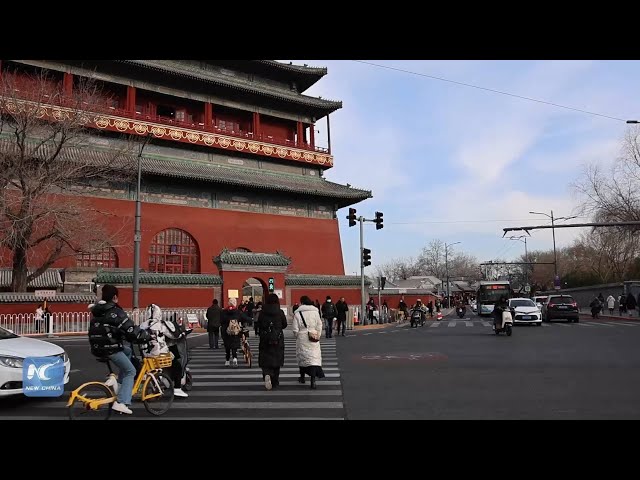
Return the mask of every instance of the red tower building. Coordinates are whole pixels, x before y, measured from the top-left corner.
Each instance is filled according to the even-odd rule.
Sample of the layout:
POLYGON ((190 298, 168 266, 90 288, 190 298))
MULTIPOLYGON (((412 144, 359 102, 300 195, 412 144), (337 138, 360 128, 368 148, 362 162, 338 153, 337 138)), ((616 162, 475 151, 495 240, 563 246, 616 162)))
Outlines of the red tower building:
MULTIPOLYGON (((242 297, 249 285, 266 293, 270 278, 284 305, 292 305, 303 293, 322 300, 325 295, 346 296, 349 303, 359 303, 359 277, 345 276, 336 210, 371 197, 371 192, 331 182, 322 176, 335 163, 331 153, 329 115, 343 106, 340 102, 303 95, 306 90, 327 74, 327 69, 265 61, 187 61, 137 60, 107 61, 48 61, 4 60, 0 64, 0 75, 13 75, 17 79, 46 69, 64 94, 71 96, 82 77, 92 77, 99 85, 104 101, 89 108, 86 125, 91 128, 91 138, 80 154, 99 160, 124 144, 123 135, 149 136, 141 154, 142 178, 140 306, 155 302, 167 307, 199 307, 209 305, 214 296, 224 302, 229 295, 242 297), (324 148, 315 144, 316 124, 325 118, 329 144, 324 148)), ((78 185, 72 193, 108 215, 110 229, 124 232, 122 243, 76 253, 57 260, 51 270, 32 282, 28 288, 54 288, 63 293, 89 293, 93 284, 114 283, 120 287, 122 306, 131 307, 135 182, 113 182, 107 185, 78 185)), ((0 291, 8 289, 12 262, 10 251, 1 255, 0 291)), ((44 109, 53 122, 64 109, 64 101, 53 102, 44 109)), ((7 132, 0 133, 0 150, 12 148, 7 132)), ((136 153, 127 160, 137 162, 136 153)))

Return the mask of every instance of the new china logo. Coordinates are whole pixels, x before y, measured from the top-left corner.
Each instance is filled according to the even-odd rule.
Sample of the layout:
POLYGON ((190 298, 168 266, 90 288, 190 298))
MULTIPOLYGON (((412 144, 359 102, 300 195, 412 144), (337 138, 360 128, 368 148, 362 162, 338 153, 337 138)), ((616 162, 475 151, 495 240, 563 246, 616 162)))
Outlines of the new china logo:
POLYGON ((62 395, 64 391, 64 381, 65 367, 63 357, 28 357, 24 359, 23 368, 23 392, 25 396, 40 397, 57 397, 62 395))

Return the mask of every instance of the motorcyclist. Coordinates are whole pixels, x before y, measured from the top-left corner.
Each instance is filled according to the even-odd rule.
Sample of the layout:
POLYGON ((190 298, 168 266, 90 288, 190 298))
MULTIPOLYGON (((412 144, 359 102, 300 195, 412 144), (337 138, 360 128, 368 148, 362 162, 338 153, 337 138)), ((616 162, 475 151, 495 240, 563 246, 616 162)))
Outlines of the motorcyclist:
POLYGON ((421 302, 421 299, 417 299, 416 304, 412 307, 411 312, 411 316, 413 316, 413 312, 416 311, 420 311, 421 315, 420 319, 420 323, 424 323, 426 317, 427 309, 425 305, 421 302))
POLYGON ((118 290, 114 285, 107 284, 102 287, 102 300, 95 304, 89 305, 92 316, 88 334, 90 343, 91 353, 100 358, 107 358, 119 369, 118 383, 113 386, 118 400, 111 406, 113 410, 126 414, 132 414, 130 407, 133 387, 137 370, 132 362, 132 349, 123 342, 146 343, 149 339, 149 334, 144 330, 139 329, 118 304, 118 290))
POLYGON ((466 313, 466 306, 465 306, 463 301, 459 299, 456 304, 456 312, 460 312, 461 309, 461 314, 463 317, 466 313))
POLYGON ((506 313, 510 311, 507 299, 503 294, 497 302, 494 307, 493 313, 494 323, 494 330, 502 325, 502 313, 506 311, 506 313))

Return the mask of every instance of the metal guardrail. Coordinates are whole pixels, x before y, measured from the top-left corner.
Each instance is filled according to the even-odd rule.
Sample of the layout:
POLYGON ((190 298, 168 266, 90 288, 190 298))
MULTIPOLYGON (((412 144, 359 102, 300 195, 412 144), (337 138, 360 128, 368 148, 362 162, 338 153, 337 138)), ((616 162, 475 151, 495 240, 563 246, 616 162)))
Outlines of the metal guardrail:
MULTIPOLYGON (((91 316, 91 312, 61 312, 53 313, 43 318, 36 319, 35 313, 23 314, 0 314, 0 326, 22 336, 39 335, 54 335, 75 333, 79 334, 88 332, 91 316)), ((162 311, 163 318, 168 319, 174 316, 179 321, 188 322, 188 315, 195 315, 199 325, 203 325, 203 320, 207 309, 191 307, 190 308, 168 309, 162 311)), ((127 312, 137 326, 147 318, 145 310, 127 312)))

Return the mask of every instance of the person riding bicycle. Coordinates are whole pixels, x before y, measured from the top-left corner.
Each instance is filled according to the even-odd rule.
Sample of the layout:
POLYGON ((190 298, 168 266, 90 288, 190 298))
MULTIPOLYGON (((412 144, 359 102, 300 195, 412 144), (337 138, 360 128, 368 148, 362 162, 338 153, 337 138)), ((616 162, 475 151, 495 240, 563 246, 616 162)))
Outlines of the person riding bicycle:
POLYGON ((159 306, 155 304, 151 304, 147 308, 148 319, 140 325, 140 328, 149 331, 151 336, 150 345, 149 356, 156 356, 163 354, 172 353, 171 377, 174 384, 174 397, 188 398, 188 394, 182 390, 181 386, 183 374, 183 365, 181 355, 178 347, 178 343, 184 340, 185 336, 182 327, 169 320, 164 320, 159 306))
POLYGON ((123 342, 146 343, 149 339, 149 334, 135 325, 125 312, 118 304, 118 290, 114 285, 107 284, 102 287, 102 300, 89 306, 92 316, 88 334, 92 354, 100 358, 107 358, 119 369, 118 382, 114 388, 117 398, 112 407, 115 411, 126 414, 132 414, 130 407, 133 387, 136 374, 136 369, 131 360, 133 350, 123 342))

